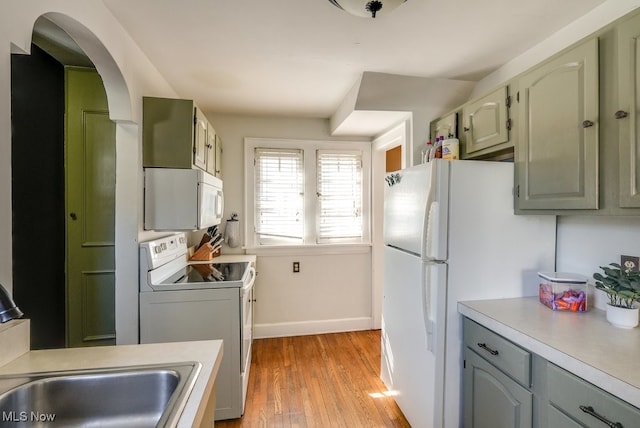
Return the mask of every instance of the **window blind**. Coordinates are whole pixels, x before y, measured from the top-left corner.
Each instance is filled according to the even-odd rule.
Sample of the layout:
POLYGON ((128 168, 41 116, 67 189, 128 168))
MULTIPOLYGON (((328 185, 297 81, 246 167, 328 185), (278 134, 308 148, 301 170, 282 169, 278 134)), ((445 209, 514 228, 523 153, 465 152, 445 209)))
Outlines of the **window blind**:
POLYGON ((347 240, 357 242, 361 241, 363 236, 362 201, 362 153, 358 151, 339 151, 317 150, 317 161, 318 233, 317 238, 319 243, 338 240, 347 240))
POLYGON ((303 238, 304 222, 304 188, 303 151, 298 149, 285 149, 255 148, 255 231, 260 243, 272 243, 301 242, 303 238))

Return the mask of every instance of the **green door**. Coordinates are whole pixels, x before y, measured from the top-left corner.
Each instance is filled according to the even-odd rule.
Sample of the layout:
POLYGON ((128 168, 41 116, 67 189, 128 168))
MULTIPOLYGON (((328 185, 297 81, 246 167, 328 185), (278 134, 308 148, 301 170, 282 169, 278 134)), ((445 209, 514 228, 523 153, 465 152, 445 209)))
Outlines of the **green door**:
POLYGON ((102 81, 96 70, 70 67, 66 70, 66 214, 67 313, 66 326, 68 347, 115 344, 115 145, 115 124, 109 119, 107 101, 102 81))

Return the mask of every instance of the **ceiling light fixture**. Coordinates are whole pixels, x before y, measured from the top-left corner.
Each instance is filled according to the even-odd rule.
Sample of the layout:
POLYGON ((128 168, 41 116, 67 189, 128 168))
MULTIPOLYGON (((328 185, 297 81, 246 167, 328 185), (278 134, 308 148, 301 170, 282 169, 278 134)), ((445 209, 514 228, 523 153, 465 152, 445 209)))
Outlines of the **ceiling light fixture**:
POLYGON ((366 18, 370 17, 375 18, 379 14, 387 14, 407 0, 328 0, 334 5, 353 15, 366 18))

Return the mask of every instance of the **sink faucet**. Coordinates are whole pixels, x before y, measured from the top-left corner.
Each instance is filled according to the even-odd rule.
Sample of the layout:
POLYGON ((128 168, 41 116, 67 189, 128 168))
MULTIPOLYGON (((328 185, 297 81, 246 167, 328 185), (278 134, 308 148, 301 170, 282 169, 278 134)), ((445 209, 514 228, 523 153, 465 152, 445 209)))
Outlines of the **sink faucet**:
POLYGON ((16 305, 8 294, 7 290, 0 283, 0 323, 4 323, 13 319, 21 318, 24 315, 20 309, 16 305))

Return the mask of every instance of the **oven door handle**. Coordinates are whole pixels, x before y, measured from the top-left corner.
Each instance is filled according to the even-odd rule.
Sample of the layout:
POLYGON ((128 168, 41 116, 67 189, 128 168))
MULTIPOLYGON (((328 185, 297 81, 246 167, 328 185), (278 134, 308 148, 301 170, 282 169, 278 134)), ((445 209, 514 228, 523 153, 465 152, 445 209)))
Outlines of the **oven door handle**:
POLYGON ((247 283, 243 286, 243 290, 245 291, 251 289, 253 286, 257 276, 255 268, 252 266, 249 267, 249 272, 251 276, 251 278, 248 283, 247 283))

